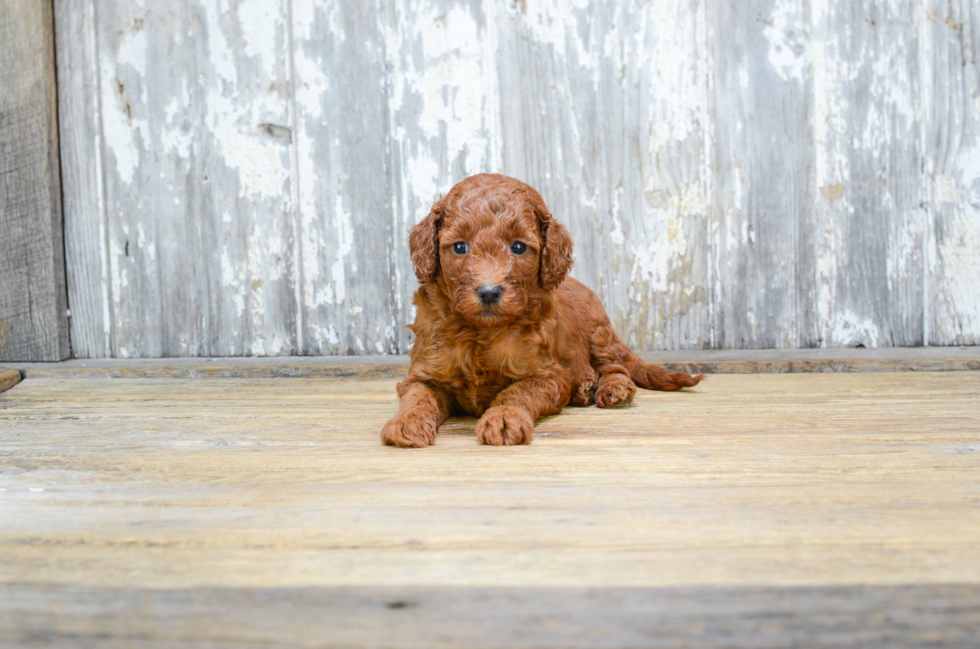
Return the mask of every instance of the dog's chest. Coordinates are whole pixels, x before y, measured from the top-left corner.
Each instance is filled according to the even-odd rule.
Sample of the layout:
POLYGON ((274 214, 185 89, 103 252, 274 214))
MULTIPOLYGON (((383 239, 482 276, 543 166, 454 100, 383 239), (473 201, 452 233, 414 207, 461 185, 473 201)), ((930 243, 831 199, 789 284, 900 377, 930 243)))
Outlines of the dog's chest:
POLYGON ((525 378, 520 370, 512 360, 514 350, 491 346, 489 347, 474 347, 469 350, 464 362, 459 365, 453 387, 457 402, 467 412, 478 415, 483 413, 489 407, 500 392, 515 382, 525 378))

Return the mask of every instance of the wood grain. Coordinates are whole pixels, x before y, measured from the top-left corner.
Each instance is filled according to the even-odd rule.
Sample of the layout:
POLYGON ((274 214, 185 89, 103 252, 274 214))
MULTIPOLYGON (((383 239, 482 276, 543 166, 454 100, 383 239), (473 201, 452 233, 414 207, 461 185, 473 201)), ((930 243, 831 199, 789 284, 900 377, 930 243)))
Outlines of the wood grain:
POLYGON ((104 177, 99 80, 97 75, 99 54, 94 3, 90 0, 53 0, 57 45, 58 109, 60 127, 60 147, 63 188, 66 272, 72 312, 71 332, 72 354, 80 358, 99 358, 112 356, 112 329, 114 320, 111 311, 110 278, 104 177))
MULTIPOLYGON (((407 246, 408 229, 427 215, 434 201, 460 179, 476 173, 501 170, 499 100, 495 40, 497 4, 480 0, 419 2, 412 0, 382 0, 379 4, 380 29, 384 38, 387 132, 385 137, 387 190, 390 194, 390 219, 385 223, 387 266, 374 261, 382 251, 378 243, 366 242, 370 265, 388 278, 390 315, 381 332, 364 331, 368 352, 406 353, 410 349, 411 335, 405 326, 415 320, 411 296, 417 285, 407 246)), ((341 325, 364 330, 359 319, 341 325)), ((371 234, 375 240, 381 235, 381 228, 374 226, 371 234)))
POLYGON ((118 357, 295 354, 297 305, 293 274, 290 123, 289 23, 283 3, 251 3, 224 9, 212 1, 150 2, 143 5, 124 0, 74 1, 61 9, 66 57, 87 47, 85 40, 70 37, 95 29, 96 57, 81 51, 63 75, 66 133, 104 164, 88 166, 103 170, 104 206, 97 190, 76 188, 88 179, 72 176, 69 182, 73 203, 68 234, 80 310, 80 354, 118 357), (97 88, 97 101, 84 95, 97 88), (89 114, 97 106, 98 122, 89 114))
POLYGON ((900 0, 884 2, 862 1, 839 5, 819 2, 813 10, 813 126, 816 203, 812 221, 803 225, 811 246, 811 291, 801 296, 811 306, 807 344, 835 347, 915 346, 924 343, 924 260, 927 190, 922 174, 923 146, 918 102, 922 101, 919 27, 926 17, 920 6, 900 0))
POLYGON ((22 379, 20 371, 6 368, 0 368, 0 393, 8 390, 18 384, 22 379))
POLYGON ((219 649, 243 647, 282 648, 335 646, 445 648, 471 647, 678 648, 751 647, 761 649, 804 647, 838 649, 922 647, 973 649, 980 619, 979 586, 965 584, 918 586, 850 586, 786 588, 526 588, 336 587, 272 588, 125 589, 0 586, 0 597, 10 605, 0 610, 0 640, 25 647, 71 644, 78 647, 166 647, 207 646, 219 649))
POLYGON ((355 354, 397 352, 395 332, 398 328, 391 286, 391 256, 388 220, 391 200, 385 175, 387 119, 384 34, 380 29, 377 3, 327 3, 304 0, 292 5, 292 25, 297 129, 296 154, 302 288, 303 352, 315 354, 355 354))
POLYGON ((709 102, 706 83, 709 62, 705 37, 705 9, 701 3, 633 2, 626 1, 569 7, 559 2, 512 3, 511 11, 499 13, 499 68, 504 171, 538 187, 555 216, 570 227, 576 247, 573 275, 591 287, 604 302, 614 325, 630 344, 643 350, 710 347, 708 291, 710 154, 707 150, 709 102))
POLYGON ((1 0, 0 5, 0 361, 58 361, 70 355, 62 221, 53 22, 51 1, 47 0, 25 3, 14 0, 1 0))
POLYGON ((633 646, 654 627, 690 645, 795 646, 794 633, 817 633, 817 646, 893 646, 896 633, 958 647, 976 618, 976 590, 980 585, 980 510, 975 506, 980 452, 980 372, 715 376, 688 393, 640 393, 632 408, 619 411, 571 408, 538 424, 534 445, 493 450, 475 443, 473 419, 451 419, 432 449, 403 451, 380 446, 377 432, 396 407, 393 379, 232 380, 29 379, 0 396, 0 585, 0 639, 11 643, 63 638, 163 646, 208 639, 220 644, 269 643, 273 628, 287 646, 306 643, 404 646, 394 635, 363 635, 367 626, 413 631, 405 646, 447 646, 485 631, 477 646, 545 645, 586 624, 581 645, 603 636, 611 646, 633 646))
POLYGON ((799 329, 806 296, 813 288, 805 272, 806 243, 804 225, 814 204, 809 173, 812 155, 809 113, 810 68, 804 55, 809 36, 805 3, 801 0, 730 1, 710 3, 708 40, 713 44, 714 75, 713 118, 714 125, 712 203, 713 223, 713 346, 739 348, 793 348, 814 346, 799 329))
POLYGON ((923 59, 923 111, 926 121, 925 173, 929 199, 928 292, 929 344, 980 344, 980 273, 977 266, 980 247, 980 69, 977 56, 980 51, 980 7, 972 0, 930 1, 925 3, 926 13, 921 31, 925 52, 923 59))
MULTIPOLYGON (((343 356, 321 357, 136 359, 77 359, 56 363, 21 363, 16 366, 27 378, 288 378, 321 377, 399 378, 407 374, 409 358, 402 356, 343 356)), ((675 371, 712 374, 881 372, 908 371, 980 371, 980 352, 974 347, 930 347, 909 349, 883 349, 739 350, 700 350, 665 352, 642 352, 641 357, 675 371)))

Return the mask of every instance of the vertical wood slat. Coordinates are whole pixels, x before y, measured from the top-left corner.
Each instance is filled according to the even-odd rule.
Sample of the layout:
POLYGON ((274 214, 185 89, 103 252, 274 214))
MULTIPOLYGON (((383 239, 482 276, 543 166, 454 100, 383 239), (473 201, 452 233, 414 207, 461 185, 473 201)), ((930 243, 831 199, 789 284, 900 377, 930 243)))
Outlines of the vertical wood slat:
POLYGON ((297 128, 296 144, 302 268, 302 300, 305 354, 373 354, 395 351, 391 283, 389 273, 388 217, 390 201, 385 170, 387 119, 384 79, 384 41, 380 26, 379 9, 375 3, 326 3, 309 0, 294 0, 292 12, 297 128))
POLYGON ((878 1, 864 0, 844 4, 813 2, 813 31, 814 104, 816 215, 808 229, 815 248, 815 294, 811 296, 816 318, 813 343, 834 347, 914 346, 923 344, 923 253, 926 198, 921 176, 922 152, 918 107, 920 99, 918 24, 924 16, 921 8, 903 0, 878 1))
POLYGON ((110 307, 108 259, 101 132, 101 114, 97 71, 98 51, 94 3, 90 0, 54 0, 55 28, 57 36, 57 63, 61 161, 63 184, 66 272, 72 311, 71 338, 73 355, 82 358, 112 357, 112 318, 110 307))
POLYGON ((924 77, 922 97, 925 104, 925 142, 930 235, 927 249, 929 301, 928 305, 929 343, 939 345, 980 345, 980 58, 980 6, 972 0, 927 0, 921 39, 928 46, 923 57, 924 77))
POLYGON ((806 339, 799 330, 800 294, 811 291, 801 267, 804 257, 801 231, 813 204, 809 170, 811 147, 809 116, 810 71, 804 49, 808 43, 806 4, 803 0, 728 0, 711 4, 708 38, 714 47, 713 148, 713 235, 713 322, 715 346, 738 348, 794 348, 805 344, 806 339))
POLYGON ((52 5, 49 0, 0 0, 0 360, 35 361, 53 361, 65 359, 70 353, 66 295, 62 217, 52 5))
MULTIPOLYGON (((70 177, 71 209, 68 232, 73 270, 72 303, 79 303, 80 355, 151 356, 296 354, 296 301, 293 281, 290 173, 290 96, 288 23, 284 3, 151 0, 142 5, 124 0, 63 0, 60 9, 65 58, 72 57, 64 76, 65 104, 97 90, 99 96, 66 113, 65 127, 72 145, 88 145, 90 159, 103 160, 104 205, 90 176, 70 177), (85 40, 75 40, 79 30, 94 30, 97 55, 89 58, 85 40), (96 120, 90 116, 96 105, 100 113, 96 120)), ((90 174, 83 164, 72 173, 90 174)))
POLYGON ((476 173, 500 171, 498 128, 494 37, 494 4, 480 1, 432 0, 420 3, 413 0, 382 0, 380 18, 385 44, 386 97, 388 118, 387 143, 387 174, 391 198, 387 245, 389 253, 387 272, 391 293, 391 328, 384 337, 384 351, 408 351, 411 339, 405 325, 415 320, 411 297, 417 285, 407 246, 408 229, 427 215, 433 202, 460 179, 476 173))
POLYGON ((510 11, 499 13, 499 69, 504 171, 538 187, 553 213, 569 226, 576 244, 574 275, 594 289, 604 302, 615 327, 637 348, 709 347, 708 309, 709 153, 706 149, 707 131, 706 44, 704 40, 704 6, 700 3, 649 2, 642 5, 625 0, 570 8, 559 2, 513 3, 510 11))
MULTIPOLYGON (((88 0, 100 28, 92 78, 101 73, 101 122, 90 139, 104 138, 107 236, 97 234, 99 208, 68 226, 70 259, 79 240, 78 338, 83 347, 113 355, 368 353, 406 351, 414 283, 404 233, 453 182, 476 171, 501 171, 531 181, 577 236, 576 273, 599 293, 623 336, 638 348, 827 346, 921 344, 928 328, 931 343, 977 340, 976 258, 980 256, 971 193, 973 177, 976 6, 963 0, 937 4, 935 20, 918 4, 901 2, 837 4, 814 0, 754 0, 750 3, 611 2, 583 5, 547 0, 508 3, 381 0, 370 2, 219 0, 149 1, 141 14, 131 0, 88 0), (133 180, 127 184, 114 154, 128 128, 133 180), (141 30, 153 75, 134 74, 141 30), (273 152, 254 136, 256 127, 282 148, 273 152), (120 104, 117 80, 137 97, 120 104), (167 40, 183 26, 188 34, 182 44, 167 40), (151 246, 169 246, 167 253, 151 260, 151 246)), ((88 188, 78 202, 97 203, 99 192, 88 188)))

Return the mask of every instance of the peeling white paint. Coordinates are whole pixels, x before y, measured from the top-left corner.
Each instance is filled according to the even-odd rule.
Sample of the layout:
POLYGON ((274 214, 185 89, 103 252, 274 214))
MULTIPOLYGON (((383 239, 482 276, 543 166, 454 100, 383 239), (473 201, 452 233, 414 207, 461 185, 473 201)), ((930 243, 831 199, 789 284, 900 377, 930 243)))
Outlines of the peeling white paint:
MULTIPOLYGON (((519 5, 525 10, 523 20, 534 42, 554 48, 553 58, 563 58, 570 57, 580 64, 591 65, 592 58, 588 50, 589 43, 583 42, 579 36, 580 32, 576 23, 579 14, 591 8, 590 0, 533 0, 519 5), (571 47, 572 51, 567 50, 571 47)), ((519 3, 514 2, 513 9, 517 8, 519 3)))
POLYGON ((609 217, 612 223, 612 229, 609 234, 609 239, 615 246, 621 246, 625 243, 625 238, 623 233, 620 213, 621 207, 621 201, 624 187, 620 186, 613 194, 611 207, 609 217))
MULTIPOLYGON (((186 158, 190 156, 194 141, 193 131, 182 121, 189 102, 185 99, 182 103, 174 96, 164 109, 166 121, 160 131, 160 144, 163 149, 181 158, 186 158)), ((186 84, 183 90, 186 97, 186 84)))
POLYGON ((934 195, 933 200, 938 203, 955 204, 961 202, 963 198, 963 193, 958 186, 956 180, 950 177, 943 175, 937 175, 933 186, 934 190, 934 195))
POLYGON ((844 347, 852 347, 860 345, 870 348, 878 348, 881 338, 878 327, 868 318, 863 318, 849 311, 844 311, 835 318, 831 336, 835 346, 844 347))
MULTIPOLYGON (((137 144, 137 137, 142 139, 149 130, 146 119, 133 118, 135 98, 126 89, 125 83, 119 80, 122 75, 128 79, 131 75, 123 73, 129 68, 135 68, 138 74, 139 69, 145 68, 145 52, 135 55, 131 61, 119 61, 118 66, 106 51, 102 61, 102 70, 116 70, 116 75, 110 78, 105 78, 101 85, 103 117, 102 123, 104 142, 111 153, 115 164, 115 170, 124 184, 131 184, 140 162, 141 149, 137 144)), ((143 107, 136 103, 135 109, 141 112, 143 107)))
POLYGON ((336 229, 337 246, 332 255, 334 261, 331 267, 331 274, 330 278, 333 289, 333 302, 341 305, 346 299, 346 266, 349 262, 349 256, 353 248, 353 225, 350 213, 345 207, 342 195, 338 191, 334 203, 334 222, 336 229))
MULTIPOLYGON (((290 166, 287 149, 261 131, 260 123, 285 123, 286 104, 277 94, 265 92, 252 95, 252 101, 241 101, 238 75, 235 60, 236 53, 231 47, 225 32, 232 21, 246 17, 245 23, 237 22, 246 40, 245 53, 259 61, 276 58, 275 41, 282 28, 281 21, 269 17, 270 8, 261 0, 252 0, 238 6, 238 12, 221 14, 213 3, 205 3, 208 21, 208 41, 212 68, 220 82, 208 88, 206 123, 220 149, 220 154, 225 165, 239 171, 240 196, 253 199, 282 197, 286 192, 290 166), (253 45, 247 44, 250 37, 253 45)), ((264 76, 260 67, 247 82, 253 84, 264 76)))
POLYGON ((935 333, 940 344, 953 344, 980 332, 980 205, 971 202, 969 192, 980 180, 980 118, 973 117, 975 141, 959 150, 950 176, 938 175, 934 184, 934 203, 945 209, 944 238, 932 242, 935 247, 930 256, 929 271, 941 281, 935 283, 937 316, 947 318, 948 322, 940 322, 941 329, 935 333))
MULTIPOLYGON (((323 6, 322 0, 291 0, 293 36, 299 42, 310 40, 314 34, 314 26, 318 10, 323 6)), ((331 32, 336 33, 343 30, 336 29, 332 29, 331 32)))
POLYGON ((206 13, 205 21, 206 25, 206 36, 209 52, 208 61, 221 81, 234 87, 238 82, 238 77, 234 54, 224 32, 222 19, 225 14, 224 1, 203 2, 203 7, 206 13))
MULTIPOLYGON (((279 3, 271 0, 238 0, 236 11, 242 34, 244 54, 249 57, 254 57, 261 67, 266 62, 275 61, 277 57, 277 40, 278 34, 283 28, 282 20, 283 16, 279 3)), ((260 71, 265 72, 260 66, 260 71)))
MULTIPOLYGON (((674 142, 682 142, 702 135, 701 109, 705 101, 699 81, 697 63, 692 57, 692 44, 697 38, 695 20, 679 14, 676 20, 664 20, 661 16, 669 16, 678 9, 669 2, 656 2, 640 15, 641 23, 637 32, 637 40, 628 52, 630 62, 637 73, 648 70, 652 73, 651 83, 655 89, 656 100, 648 105, 648 122, 653 130, 648 145, 651 155, 674 142), (638 40, 639 36, 646 34, 645 40, 638 40)), ((619 31, 609 35, 624 33, 619 31)), ((629 26, 625 26, 628 34, 629 26)))
POLYGON ((221 143, 222 156, 227 166, 238 169, 242 195, 251 198, 278 198, 284 195, 289 175, 288 160, 283 160, 284 151, 281 147, 264 140, 257 134, 243 134, 228 123, 220 126, 216 125, 215 133, 221 143))
POLYGON ((412 222, 417 223, 428 215, 430 206, 446 189, 440 186, 439 179, 442 174, 439 163, 429 155, 420 155, 411 158, 406 168, 407 180, 406 188, 411 196, 405 206, 406 213, 413 217, 412 222))
POLYGON ((231 300, 235 308, 236 313, 239 318, 243 317, 245 313, 245 296, 242 289, 244 269, 233 264, 227 247, 223 247, 221 255, 221 270, 222 284, 226 290, 225 296, 231 300))
POLYGON ((769 45, 769 60, 771 65, 784 80, 805 83, 807 71, 810 65, 810 39, 803 26, 807 24, 805 17, 805 7, 796 0, 775 0, 771 17, 765 22, 764 35, 769 45))
POLYGON ((148 44, 145 31, 140 29, 126 31, 122 35, 118 51, 116 55, 119 67, 130 66, 137 77, 141 79, 145 78, 147 70, 147 54, 148 44))
POLYGON ((413 7, 409 21, 398 20, 385 34, 389 63, 395 72, 389 100, 392 117, 392 143, 401 149, 406 160, 407 181, 403 189, 403 213, 417 219, 439 193, 461 178, 453 178, 445 164, 460 161, 467 175, 486 171, 492 166, 487 119, 494 80, 488 77, 488 64, 481 40, 484 34, 468 10, 460 5, 443 10, 437 2, 423 2, 413 7), (421 110, 404 110, 409 106, 420 106, 421 110), (439 151, 435 146, 445 146, 445 152, 439 151))
MULTIPOLYGON (((688 242, 682 220, 691 215, 708 213, 699 185, 691 184, 684 187, 682 193, 669 196, 665 204, 648 215, 652 222, 652 227, 646 228, 642 234, 635 235, 630 242, 633 259, 631 284, 635 285, 638 280, 642 280, 654 291, 666 291, 670 288, 672 274, 686 256, 688 251, 688 242)), ((639 292, 633 298, 639 300, 639 292)))

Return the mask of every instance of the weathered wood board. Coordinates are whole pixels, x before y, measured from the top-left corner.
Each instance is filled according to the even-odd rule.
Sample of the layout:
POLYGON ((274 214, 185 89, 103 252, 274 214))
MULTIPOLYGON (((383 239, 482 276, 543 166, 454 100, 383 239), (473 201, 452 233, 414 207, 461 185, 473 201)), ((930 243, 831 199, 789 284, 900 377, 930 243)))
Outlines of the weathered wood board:
MULTIPOLYGON (((699 350, 640 352, 645 361, 658 363, 669 370, 700 374, 810 373, 980 371, 980 347, 861 348, 837 348, 790 350, 699 350)), ((401 378, 407 374, 409 363, 408 355, 376 355, 372 356, 240 357, 203 358, 193 357, 158 359, 73 359, 57 363, 20 363, 15 366, 28 378, 306 378, 314 377, 401 378)))
POLYGON ((0 598, 10 604, 0 611, 0 639, 18 647, 64 646, 118 649, 202 646, 220 649, 292 649, 325 647, 411 649, 552 649, 556 647, 580 649, 713 649, 806 647, 810 649, 893 649, 897 647, 928 647, 938 649, 973 649, 980 620, 980 586, 968 584, 912 586, 750 587, 592 588, 462 587, 392 587, 198 588, 174 589, 35 586, 0 587, 0 598))
POLYGON ((71 215, 67 229, 73 303, 81 303, 75 338, 77 356, 275 355, 297 353, 297 289, 294 283, 294 227, 290 181, 293 158, 291 130, 292 102, 290 32, 285 3, 252 3, 229 15, 222 3, 189 1, 136 3, 126 0, 92 3, 81 0, 66 0, 58 6, 62 51, 62 123, 71 140, 63 156, 73 171, 65 177, 71 215), (81 161, 79 147, 89 154, 81 161))
POLYGON ((980 344, 980 273, 978 269, 980 245, 980 57, 980 5, 974 0, 928 1, 924 3, 928 14, 920 32, 923 45, 922 117, 926 141, 925 158, 925 179, 929 211, 927 257, 929 297, 927 319, 929 344, 980 344))
POLYGON ((532 446, 490 449, 476 444, 473 418, 451 419, 430 449, 400 450, 381 446, 378 430, 396 409, 395 379, 31 379, 0 396, 0 645, 156 646, 585 647, 816 647, 975 646, 980 600, 980 409, 980 372, 886 374, 715 375, 683 394, 641 391, 629 409, 571 408, 538 424, 532 446))
POLYGON ((415 284, 405 240, 407 231, 453 183, 471 173, 500 170, 539 187, 553 212, 572 229, 577 245, 575 274, 600 294, 621 336, 638 349, 864 347, 980 343, 980 72, 980 9, 974 0, 829 3, 815 0, 565 2, 558 0, 374 0, 356 3, 321 0, 57 0, 69 288, 78 357, 201 356, 406 353, 415 284))
POLYGON ((704 83, 707 65, 703 6, 668 2, 637 3, 624 1, 566 6, 555 3, 511 3, 511 10, 497 15, 499 87, 504 171, 537 186, 558 218, 570 227, 576 239, 576 266, 572 274, 594 289, 606 305, 612 322, 630 344, 642 349, 708 347, 711 342, 708 335, 709 183, 706 125, 709 101, 704 83))
POLYGON ((924 344, 925 262, 927 186, 922 172, 924 149, 921 125, 922 71, 919 30, 928 19, 920 5, 902 0, 856 0, 846 3, 812 3, 812 93, 814 163, 813 190, 816 194, 816 208, 804 231, 811 255, 809 291, 799 295, 802 304, 814 307, 811 335, 831 346, 911 346, 924 344))
POLYGON ((712 142, 713 293, 712 328, 715 346, 739 348, 788 348, 818 346, 818 342, 800 331, 807 296, 814 289, 808 271, 806 224, 814 207, 813 187, 809 176, 813 158, 809 98, 810 69, 805 51, 807 27, 805 0, 726 0, 709 3, 709 41, 712 46, 713 63, 712 142))
POLYGON ((21 371, 0 367, 0 393, 10 389, 19 383, 22 379, 21 371))
POLYGON ((59 165, 54 42, 51 0, 0 0, 0 361, 58 361, 70 356, 59 165))

